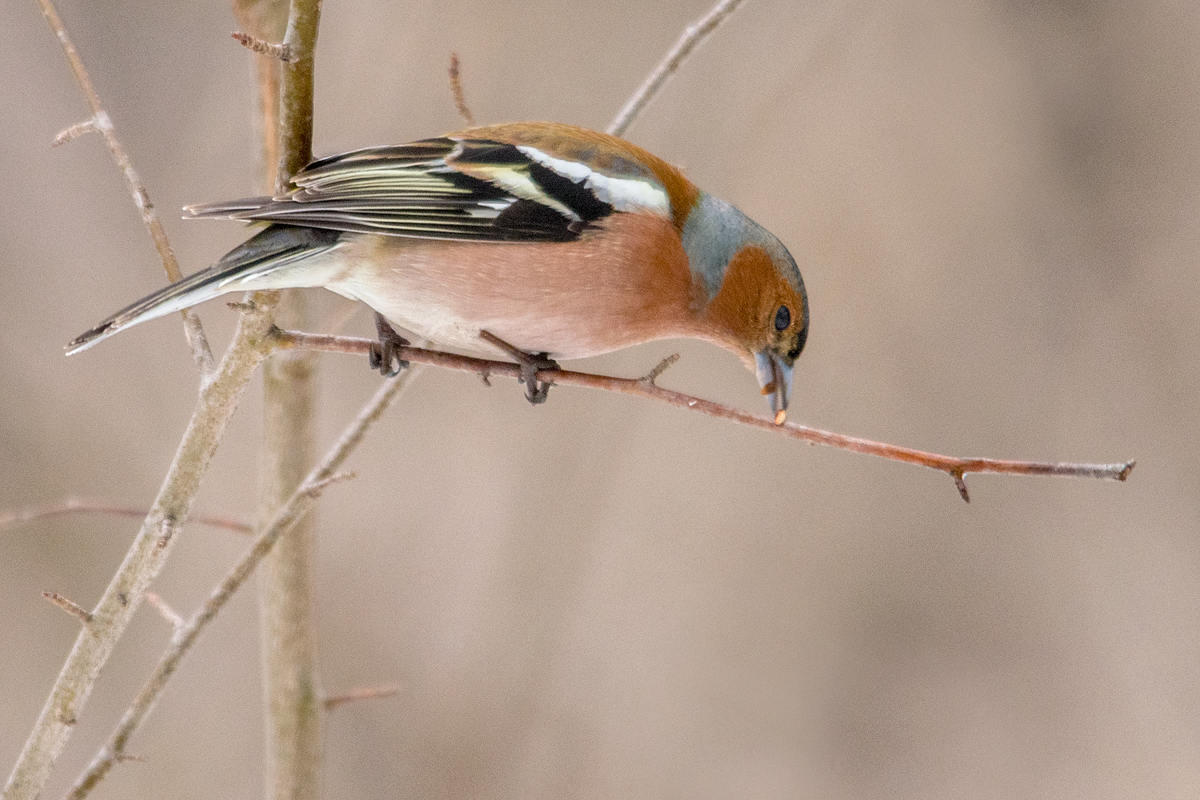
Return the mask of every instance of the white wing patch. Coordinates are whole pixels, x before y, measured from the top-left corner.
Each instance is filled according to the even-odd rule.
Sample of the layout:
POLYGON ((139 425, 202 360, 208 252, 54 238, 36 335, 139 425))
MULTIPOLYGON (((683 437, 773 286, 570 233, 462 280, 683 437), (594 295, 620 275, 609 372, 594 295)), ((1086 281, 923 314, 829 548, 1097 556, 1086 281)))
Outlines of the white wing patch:
POLYGON ((587 166, 578 162, 554 158, 533 147, 520 145, 516 148, 531 159, 561 175, 586 187, 600 200, 610 204, 618 211, 648 211, 666 218, 671 218, 669 198, 663 188, 647 180, 612 177, 593 170, 587 166))

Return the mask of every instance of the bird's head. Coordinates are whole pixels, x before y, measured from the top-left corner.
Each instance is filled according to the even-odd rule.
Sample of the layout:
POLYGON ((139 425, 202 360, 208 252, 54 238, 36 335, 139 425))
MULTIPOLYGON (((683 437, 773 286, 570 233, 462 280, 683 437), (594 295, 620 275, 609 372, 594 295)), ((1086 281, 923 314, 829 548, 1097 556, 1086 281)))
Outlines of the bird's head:
POLYGON ((702 192, 683 226, 683 243, 702 304, 699 315, 710 339, 737 353, 755 373, 778 423, 783 422, 792 392, 794 362, 805 346, 809 325, 809 307, 803 281, 794 259, 777 238, 729 204, 702 192))

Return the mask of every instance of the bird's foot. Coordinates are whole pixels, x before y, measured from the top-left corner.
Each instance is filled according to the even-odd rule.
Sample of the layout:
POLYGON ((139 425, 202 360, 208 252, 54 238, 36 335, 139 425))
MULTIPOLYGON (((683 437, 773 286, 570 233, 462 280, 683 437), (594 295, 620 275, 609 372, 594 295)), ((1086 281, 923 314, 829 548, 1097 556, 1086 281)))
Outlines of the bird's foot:
POLYGON ((370 368, 378 371, 385 377, 394 377, 402 370, 409 366, 409 362, 399 358, 403 348, 411 343, 399 335, 384 318, 380 313, 376 312, 375 316, 378 341, 372 344, 368 353, 370 368))
POLYGON ((548 353, 528 353, 517 348, 485 330, 480 332, 480 337, 499 348, 516 361, 520 369, 518 381, 526 386, 525 396, 531 404, 540 404, 546 401, 549 389, 553 381, 540 380, 539 373, 560 370, 559 364, 548 357, 548 353))

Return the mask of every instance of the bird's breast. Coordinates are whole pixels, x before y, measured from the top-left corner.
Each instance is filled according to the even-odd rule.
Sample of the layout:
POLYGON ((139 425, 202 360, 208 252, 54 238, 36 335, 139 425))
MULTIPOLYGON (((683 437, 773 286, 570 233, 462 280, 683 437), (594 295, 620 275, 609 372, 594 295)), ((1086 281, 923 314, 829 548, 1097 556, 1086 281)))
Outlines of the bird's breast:
POLYGON ((695 288, 676 229, 669 221, 650 214, 617 213, 576 241, 557 243, 476 243, 351 234, 341 244, 343 267, 328 288, 365 303, 394 323, 439 345, 495 357, 495 350, 478 338, 483 329, 521 349, 567 359, 597 355, 647 341, 693 334, 695 288))

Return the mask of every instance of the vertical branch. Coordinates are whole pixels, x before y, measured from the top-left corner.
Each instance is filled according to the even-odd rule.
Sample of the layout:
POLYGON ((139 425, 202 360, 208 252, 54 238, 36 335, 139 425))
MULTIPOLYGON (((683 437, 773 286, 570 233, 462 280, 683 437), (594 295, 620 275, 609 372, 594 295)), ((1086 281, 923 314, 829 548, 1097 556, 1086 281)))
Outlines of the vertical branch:
MULTIPOLYGON (((306 800, 318 796, 321 770, 321 702, 316 673, 312 589, 313 519, 305 515, 264 560, 260 589, 260 601, 265 717, 265 796, 270 800, 306 800)), ((282 51, 288 54, 287 61, 256 53, 265 191, 285 191, 291 176, 312 159, 313 61, 321 0, 293 0, 288 14, 286 3, 278 0, 234 0, 240 23, 254 36, 274 43, 283 35, 282 51)), ((278 352, 264 364, 264 422, 260 474, 259 523, 265 526, 294 492, 314 462, 315 437, 313 427, 315 354, 278 352)), ((313 324, 305 295, 295 290, 284 292, 276 315, 279 323, 306 329, 313 324)))

